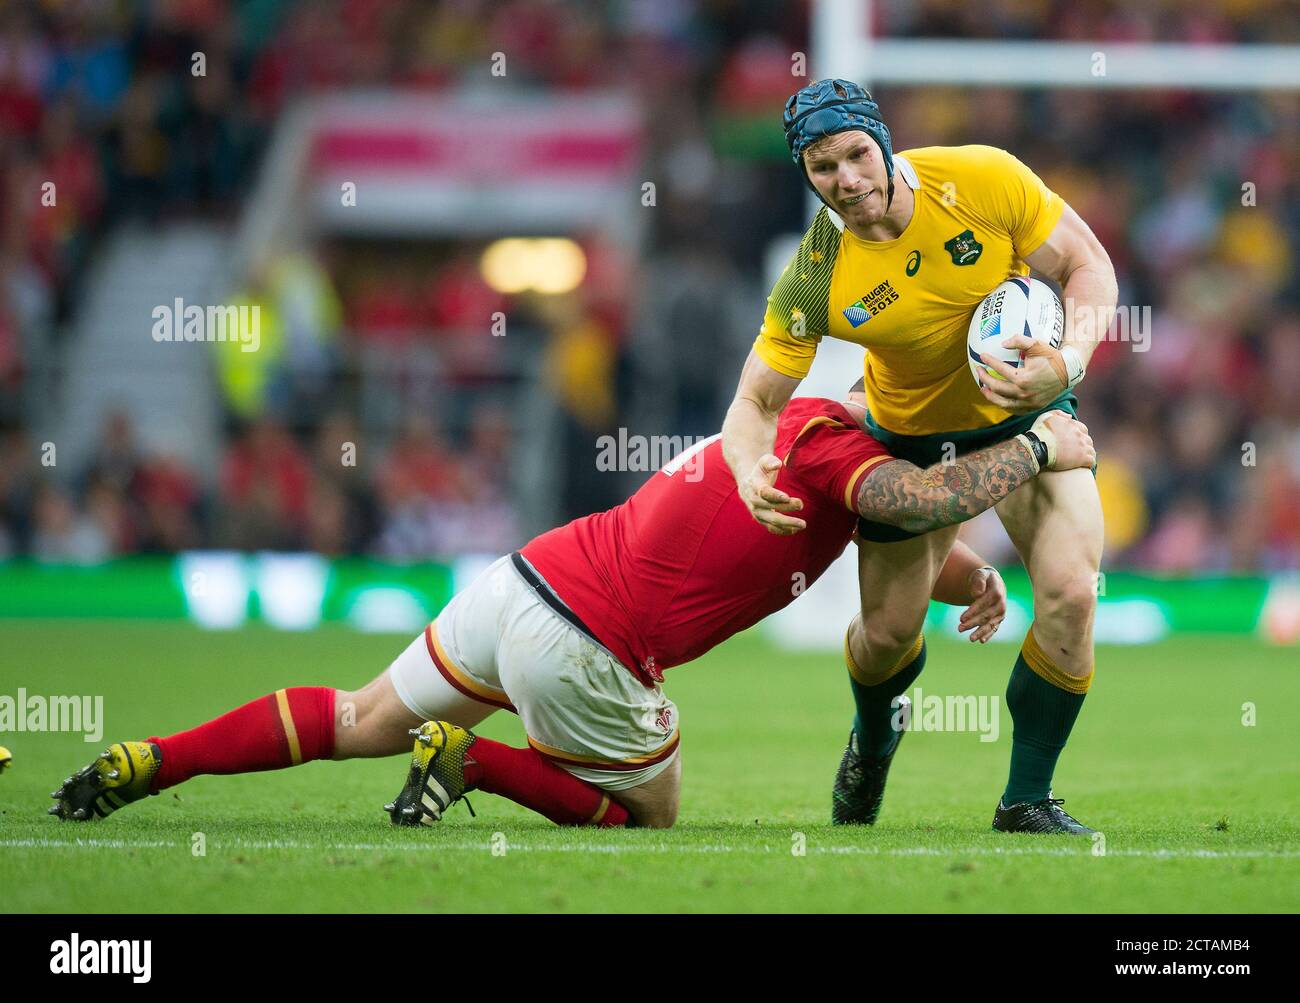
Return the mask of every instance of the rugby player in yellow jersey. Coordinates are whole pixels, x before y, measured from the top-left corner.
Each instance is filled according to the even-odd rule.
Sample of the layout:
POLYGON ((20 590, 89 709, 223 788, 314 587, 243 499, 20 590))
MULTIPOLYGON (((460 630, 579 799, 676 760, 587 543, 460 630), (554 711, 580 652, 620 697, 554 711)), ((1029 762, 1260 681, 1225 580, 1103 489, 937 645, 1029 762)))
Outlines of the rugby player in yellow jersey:
MULTIPOLYGON (((869 429, 898 457, 926 466, 1024 431, 1049 407, 1076 413, 1074 393, 1097 341, 1112 318, 1118 291, 1109 256, 1082 219, 1013 155, 988 146, 932 147, 893 153, 890 135, 870 94, 846 80, 821 80, 799 90, 785 105, 784 128, 795 165, 823 203, 769 298, 763 325, 744 367, 723 427, 723 452, 751 515, 775 534, 799 532, 801 503, 773 486, 781 462, 771 451, 777 416, 809 370, 822 337, 862 344, 869 429), (966 329, 974 308, 999 282, 1033 268, 1062 284, 1066 323, 1061 350, 1015 335, 1003 343, 1028 353, 1019 368, 984 359, 1004 377, 993 389, 978 387, 967 365, 966 329)), ((1009 778, 992 820, 994 830, 1086 834, 1093 831, 1065 813, 1050 791, 1053 773, 1094 675, 1092 625, 1103 532, 1099 495, 1089 470, 1048 473, 1012 492, 996 509, 1028 571, 1034 590, 1034 619, 1011 674, 1006 699, 1014 728, 1009 778)), ((903 733, 892 726, 894 698, 910 687, 924 665, 926 650, 921 631, 933 582, 957 535, 955 526, 919 536, 864 521, 859 549, 861 608, 846 636, 846 659, 857 713, 832 794, 832 818, 837 823, 875 823, 890 762, 903 733)), ((954 496, 963 488, 952 470, 954 496)))

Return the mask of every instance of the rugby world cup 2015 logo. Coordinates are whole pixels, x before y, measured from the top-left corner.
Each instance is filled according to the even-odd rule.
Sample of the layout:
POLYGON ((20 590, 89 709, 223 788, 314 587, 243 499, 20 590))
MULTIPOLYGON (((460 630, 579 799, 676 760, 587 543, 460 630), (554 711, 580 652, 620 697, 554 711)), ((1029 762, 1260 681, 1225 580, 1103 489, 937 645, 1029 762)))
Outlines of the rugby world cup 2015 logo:
POLYGON ((976 240, 972 231, 967 229, 945 242, 944 247, 950 254, 954 265, 962 266, 974 264, 979 258, 983 249, 982 243, 976 240))
POLYGON ((861 299, 843 310, 842 313, 853 329, 872 319, 872 314, 861 299))
POLYGON ((1002 302, 1005 296, 1005 291, 998 291, 995 295, 988 298, 983 302, 979 324, 979 330, 981 341, 995 336, 1001 331, 1002 302))

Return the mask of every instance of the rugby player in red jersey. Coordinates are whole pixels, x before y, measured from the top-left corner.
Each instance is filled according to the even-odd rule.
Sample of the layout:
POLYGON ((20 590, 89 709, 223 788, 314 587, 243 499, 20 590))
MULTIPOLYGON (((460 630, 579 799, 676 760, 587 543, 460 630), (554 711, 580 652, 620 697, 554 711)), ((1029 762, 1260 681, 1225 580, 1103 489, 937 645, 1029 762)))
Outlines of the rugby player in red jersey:
MULTIPOLYGON (((1025 434, 927 470, 893 458, 864 430, 861 404, 797 397, 780 415, 772 482, 801 500, 806 532, 774 536, 749 516, 715 436, 692 447, 652 476, 626 503, 540 535, 518 552, 498 560, 461 592, 380 676, 355 693, 322 686, 284 688, 179 735, 115 744, 57 789, 51 815, 86 821, 201 774, 230 774, 288 767, 315 759, 375 757, 398 753, 417 735, 406 786, 387 810, 396 824, 431 823, 469 790, 502 795, 560 824, 671 826, 676 819, 680 772, 678 713, 661 688, 662 671, 690 660, 791 602, 844 551, 860 516, 921 532, 966 520, 990 507, 1041 470, 1092 466, 1096 456, 1085 427, 1062 412, 1049 413, 1025 434), (518 712, 530 744, 516 749, 468 731, 499 708, 518 712)), ((960 545, 950 556, 934 590, 937 599, 967 608, 961 625, 987 640, 1005 612, 1005 592, 994 571, 960 545)))

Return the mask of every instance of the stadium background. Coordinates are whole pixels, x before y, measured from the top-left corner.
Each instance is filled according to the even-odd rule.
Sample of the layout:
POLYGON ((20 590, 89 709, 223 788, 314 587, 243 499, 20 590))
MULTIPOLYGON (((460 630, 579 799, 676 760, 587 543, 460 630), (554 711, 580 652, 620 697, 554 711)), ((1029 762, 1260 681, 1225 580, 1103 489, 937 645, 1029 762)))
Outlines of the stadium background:
MULTIPOLYGON (((274 685, 367 680, 484 560, 563 520, 621 501, 658 463, 600 469, 602 436, 703 436, 717 432, 773 278, 810 212, 778 127, 796 53, 810 53, 809 3, 669 0, 648 3, 161 0, 149 3, 8 3, 0 12, 0 691, 104 692, 110 731, 186 726, 274 685), (155 341, 153 309, 182 303, 260 306, 260 348, 155 341)), ((1097 444, 1108 537, 1100 641, 1163 643, 1103 652, 1109 686, 1081 727, 1066 778, 1112 796, 1097 820, 1148 823, 1111 872, 1067 875, 1077 908, 1285 908, 1296 887, 1292 863, 1254 859, 1219 882, 1185 859, 1157 896, 1141 855, 1204 853, 1204 833, 1245 855, 1293 856, 1296 778, 1283 709, 1296 706, 1293 648, 1300 632, 1300 92, 1104 89, 1086 83, 1057 89, 873 86, 899 148, 978 141, 1011 149, 1080 211, 1113 256, 1123 305, 1152 309, 1137 341, 1102 344, 1080 393, 1097 444), (1274 707, 1270 730, 1237 727, 1243 698, 1274 707), (1165 824, 1184 809, 1196 816, 1192 835, 1165 824)), ((112 820, 119 832, 185 844, 194 825, 227 840, 340 835, 367 842, 306 853, 233 842, 249 860, 196 889, 181 871, 138 868, 60 849, 60 881, 38 884, 46 818, 3 838, 18 908, 68 908, 62 892, 93 876, 92 908, 389 908, 424 878, 407 869, 371 871, 366 890, 324 875, 378 839, 370 809, 392 763, 331 771, 330 803, 314 801, 324 772, 194 781, 184 802, 112 820), (311 806, 284 823, 279 796, 311 806)), ((830 578, 820 598, 802 597, 772 634, 737 640, 668 684, 694 723, 683 817, 707 823, 682 839, 768 839, 715 826, 739 818, 820 819, 849 706, 838 660, 773 646, 836 647, 854 589, 830 578), (741 773, 731 757, 773 705, 787 709, 741 773), (777 759, 770 746, 785 729, 800 751, 777 759)), ((903 764, 890 810, 910 827, 874 836, 930 844, 936 859, 866 876, 896 908, 1058 908, 1047 859, 1012 889, 990 857, 948 865, 1005 766, 1005 748, 943 734, 903 764)), ((873 31, 884 38, 1300 43, 1300 11, 1282 0, 1235 0, 1212 6, 1053 0, 899 3, 875 3, 873 31)), ((650 899, 602 897, 600 861, 557 852, 551 880, 516 863, 509 895, 477 866, 460 873, 459 908, 644 908, 650 899), (571 866, 587 891, 528 898, 571 866)), ((771 907, 787 876, 807 889, 790 907, 855 908, 844 868, 824 859, 816 879, 746 865, 736 899, 731 861, 683 857, 704 886, 654 908, 771 907)), ((8 736, 15 754, 0 827, 15 826, 84 750, 77 736, 8 736)), ((937 644, 927 683, 997 694, 1006 683, 1007 652, 937 644)), ((1001 639, 1019 641, 1029 597, 997 520, 979 519, 963 532, 1007 573, 1016 610, 1001 639)), ((637 872, 646 895, 657 895, 655 864, 637 872)))
MULTIPOLYGON (((0 555, 60 563, 218 547, 417 559, 506 551, 549 524, 618 502, 639 476, 609 477, 596 469, 596 439, 623 426, 639 434, 706 435, 716 431, 766 296, 765 253, 775 239, 801 230, 808 206, 784 150, 777 109, 794 86, 790 53, 808 50, 804 4, 339 3, 198 3, 7 5, 0 35, 4 185, 0 349, 4 438, 0 472, 0 555), (583 116, 577 95, 627 96, 596 144, 613 207, 561 232, 543 194, 511 194, 537 151, 510 150, 508 130, 527 127, 523 113, 506 114, 493 160, 506 167, 465 198, 506 203, 516 226, 482 234, 378 211, 361 177, 356 206, 305 213, 289 247, 276 234, 237 258, 235 248, 295 102, 342 90, 381 88, 397 107, 435 106, 467 91, 512 110, 531 99, 548 115, 583 116), (201 360, 211 377, 168 390, 167 368, 186 371, 205 348, 149 343, 149 308, 190 290, 190 301, 260 303, 265 348, 222 368, 220 345, 201 360), (485 282, 478 259, 491 239, 535 233, 573 237, 586 256, 586 279, 561 295, 498 292, 485 282), (553 444, 549 474, 531 480, 524 432, 536 418, 553 444), (341 466, 341 442, 358 444, 357 466, 341 466), (493 312, 507 315, 507 336, 491 338, 493 312), (56 183, 57 206, 41 205, 42 182, 56 183), (193 52, 206 54, 206 76, 188 73, 193 52), (45 441, 61 451, 54 467, 41 465, 45 441), (654 182, 655 206, 643 206, 642 181, 654 182), (503 53, 505 75, 492 77, 493 52, 503 53)), ((880 89, 898 147, 983 141, 1015 151, 1087 218, 1115 260, 1124 304, 1151 305, 1147 352, 1114 341, 1100 348, 1083 401, 1102 452, 1110 568, 1265 573, 1300 568, 1300 204, 1296 94, 1138 92, 880 89), (1256 473, 1243 477, 1243 443, 1258 444, 1256 473), (1257 205, 1241 206, 1242 179, 1257 185, 1257 205)), ((1298 31, 1294 6, 1235 2, 1217 13, 1174 6, 1003 2, 977 18, 959 4, 880 5, 878 30, 891 35, 1253 41, 1298 31)), ((375 151, 347 166, 385 176, 375 151)), ((463 185, 452 162, 427 187, 463 185)), ((343 170, 318 149, 316 179, 343 170)), ((1010 552, 989 532, 979 540, 1004 561, 1010 552)), ((475 151, 450 142, 446 156, 471 162, 475 151)))

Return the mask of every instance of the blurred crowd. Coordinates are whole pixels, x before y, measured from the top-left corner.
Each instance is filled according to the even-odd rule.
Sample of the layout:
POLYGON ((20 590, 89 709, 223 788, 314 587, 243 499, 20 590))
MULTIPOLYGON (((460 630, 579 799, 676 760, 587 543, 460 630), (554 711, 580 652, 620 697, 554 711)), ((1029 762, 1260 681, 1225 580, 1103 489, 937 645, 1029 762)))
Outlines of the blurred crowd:
MULTIPOLYGON (((377 85, 431 91, 485 78, 492 52, 508 53, 512 88, 628 88, 644 100, 648 176, 659 180, 645 258, 629 275, 594 275, 576 298, 538 309, 547 366, 573 436, 586 443, 626 421, 626 404, 638 391, 637 315, 661 310, 673 337, 653 350, 672 384, 655 382, 655 393, 673 402, 668 432, 696 435, 715 432, 764 304, 764 253, 772 238, 804 229, 808 204, 778 128, 781 103, 803 79, 791 76, 792 54, 808 50, 808 4, 781 0, 669 0, 593 3, 552 0, 323 0, 319 2, 156 0, 0 5, 0 553, 71 561, 209 545, 406 556, 504 550, 521 542, 509 474, 509 398, 475 395, 484 371, 504 380, 484 338, 444 344, 457 396, 411 393, 376 440, 331 374, 356 343, 405 361, 415 357, 422 328, 453 330, 501 305, 477 274, 473 247, 445 248, 435 266, 394 248, 321 246, 315 263, 271 267, 251 291, 285 329, 313 332, 317 362, 297 367, 292 410, 276 406, 276 388, 245 398, 248 374, 222 371, 231 429, 219 472, 205 479, 179 459, 143 455, 125 415, 110 420, 92 461, 70 481, 47 478, 20 404, 32 340, 65 329, 92 249, 118 219, 233 216, 245 194, 275 120, 293 96, 323 89, 377 85), (349 441, 384 458, 347 466, 339 453, 349 441), (58 202, 41 204, 42 185, 52 180, 58 202), (194 52, 205 56, 204 74, 190 73, 194 52)), ((1109 565, 1172 571, 1300 568, 1300 94, 1120 92, 1082 87, 1065 91, 875 88, 897 148, 978 142, 1007 148, 1029 164, 1087 220, 1113 256, 1125 322, 1097 354, 1081 393, 1083 414, 1099 443, 1109 565)), ((883 0, 874 5, 877 32, 895 36, 1300 43, 1300 11, 1286 0, 1234 0, 1214 6, 1098 0, 997 0, 984 4, 883 0)), ((565 516, 615 501, 621 487, 592 479, 565 497, 565 516)), ((393 397, 381 379, 376 408, 393 397)))
POLYGON ((507 481, 510 428, 509 415, 487 405, 473 413, 466 442, 459 449, 442 436, 432 415, 411 420, 392 440, 377 463, 359 463, 360 436, 350 416, 335 413, 322 421, 306 443, 273 418, 257 419, 229 444, 212 491, 206 490, 194 473, 174 458, 144 455, 138 446, 128 417, 113 414, 90 461, 67 486, 42 475, 41 450, 20 431, 10 431, 0 444, 0 556, 22 553, 47 562, 94 563, 127 553, 157 554, 212 547, 252 550, 313 551, 330 556, 365 554, 401 559, 417 555, 503 552, 516 545, 518 534, 507 481))

